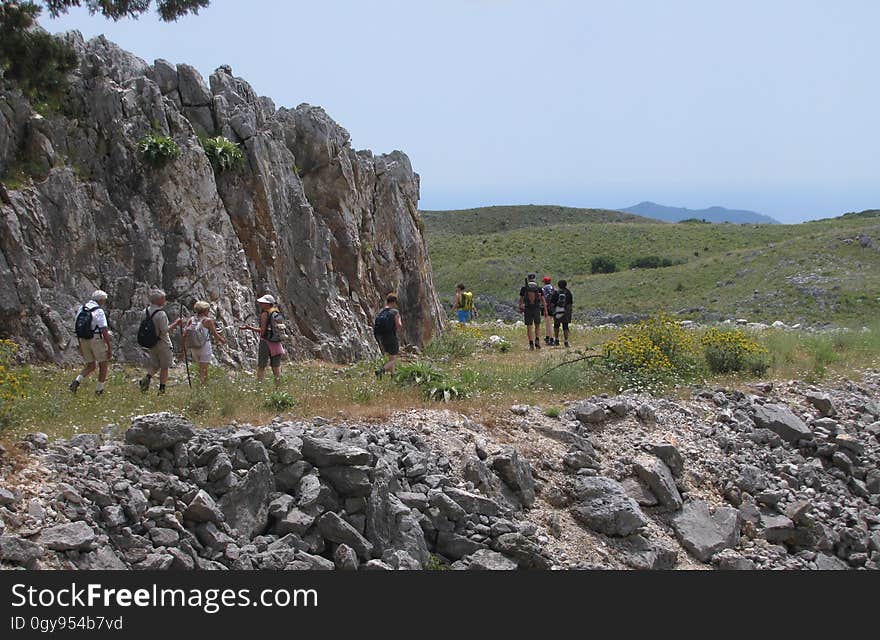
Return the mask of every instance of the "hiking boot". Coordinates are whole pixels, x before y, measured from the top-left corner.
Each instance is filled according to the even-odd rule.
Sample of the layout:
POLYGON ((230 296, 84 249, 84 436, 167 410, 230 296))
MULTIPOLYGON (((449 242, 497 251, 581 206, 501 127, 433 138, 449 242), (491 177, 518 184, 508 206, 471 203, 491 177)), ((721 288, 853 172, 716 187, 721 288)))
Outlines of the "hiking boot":
POLYGON ((69 385, 69 389, 72 393, 76 393, 80 384, 79 380, 74 379, 69 385))
POLYGON ((534 343, 530 342, 529 343, 529 350, 531 351, 535 349, 534 343))
POLYGON ((139 387, 142 393, 146 393, 150 386, 151 378, 146 376, 138 381, 139 387))
MULTIPOLYGON (((554 339, 554 346, 560 346, 560 342, 559 339, 554 339)), ((567 347, 567 344, 566 345, 567 347)))
POLYGON ((541 348, 540 341, 536 340, 534 344, 535 349, 536 349, 540 350, 541 348))
POLYGON ((385 372, 384 368, 380 368, 375 371, 375 375, 377 379, 381 379, 383 375, 385 372))
POLYGON ((570 343, 567 341, 565 341, 564 344, 565 347, 568 348, 570 347, 570 343))
POLYGON ((166 390, 164 385, 160 385, 160 386, 158 389, 157 395, 165 395, 166 391, 166 390))
POLYGON ((96 396, 102 396, 104 393, 104 389, 96 389, 94 393, 95 393, 96 396))

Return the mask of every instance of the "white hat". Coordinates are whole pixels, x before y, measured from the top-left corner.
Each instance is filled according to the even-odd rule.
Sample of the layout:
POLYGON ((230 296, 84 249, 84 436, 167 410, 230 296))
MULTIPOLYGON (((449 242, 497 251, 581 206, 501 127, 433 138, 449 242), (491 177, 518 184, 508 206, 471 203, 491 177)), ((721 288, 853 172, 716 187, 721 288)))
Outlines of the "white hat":
POLYGON ((101 300, 107 300, 108 294, 104 291, 99 289, 92 292, 91 298, 96 301, 101 300))
POLYGON ((275 299, 272 295, 267 294, 256 300, 259 303, 275 304, 276 300, 275 299))

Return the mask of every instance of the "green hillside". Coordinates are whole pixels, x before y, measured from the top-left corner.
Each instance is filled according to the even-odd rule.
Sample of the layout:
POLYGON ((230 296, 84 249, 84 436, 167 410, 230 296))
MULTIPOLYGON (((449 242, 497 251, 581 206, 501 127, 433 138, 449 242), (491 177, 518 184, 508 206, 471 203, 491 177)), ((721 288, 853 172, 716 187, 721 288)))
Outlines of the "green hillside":
POLYGON ((651 223, 656 221, 629 213, 603 209, 589 209, 542 205, 522 205, 520 206, 497 206, 451 211, 421 211, 421 216, 429 235, 489 234, 529 227, 546 227, 567 224, 613 222, 651 223))
POLYGON ((608 314, 692 310, 681 317, 714 318, 745 317, 751 320, 852 325, 876 319, 880 310, 880 217, 851 216, 794 225, 673 224, 641 220, 637 222, 568 222, 568 210, 561 210, 562 223, 527 226, 533 214, 528 207, 501 207, 467 211, 468 223, 458 224, 460 212, 432 212, 426 226, 436 285, 444 299, 451 296, 456 282, 463 281, 477 293, 497 299, 499 309, 513 302, 527 271, 568 279, 577 301, 576 315, 591 320, 608 314), (629 269, 634 259, 654 255, 681 264, 657 269, 629 269), (591 275, 591 259, 605 255, 618 265, 618 273, 591 275), (473 228, 496 228, 501 214, 497 209, 504 209, 510 230, 474 233, 473 228), (481 223, 481 211, 487 211, 489 219, 481 223), (873 240, 863 247, 860 235, 873 240))

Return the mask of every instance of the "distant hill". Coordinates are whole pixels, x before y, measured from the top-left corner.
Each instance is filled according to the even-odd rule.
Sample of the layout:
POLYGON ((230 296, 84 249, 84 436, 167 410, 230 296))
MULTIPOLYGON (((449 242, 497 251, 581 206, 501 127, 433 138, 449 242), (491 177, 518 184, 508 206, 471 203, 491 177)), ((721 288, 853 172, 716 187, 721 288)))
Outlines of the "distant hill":
POLYGON ((662 205, 649 201, 645 201, 633 206, 620 209, 621 211, 668 222, 677 222, 689 219, 697 219, 715 223, 722 223, 726 222, 738 224, 780 224, 777 220, 762 214, 746 210, 732 210, 717 206, 697 210, 678 207, 671 207, 662 205))
POLYGON ((616 222, 647 223, 655 221, 617 210, 576 208, 548 205, 514 205, 512 206, 494 206, 470 209, 442 211, 420 211, 421 217, 428 234, 439 235, 466 235, 495 233, 530 227, 546 228, 551 226, 584 223, 611 223, 616 222))
POLYGON ((872 211, 798 224, 675 224, 603 210, 526 207, 493 207, 463 212, 426 212, 422 213, 436 288, 443 300, 451 300, 456 283, 463 282, 475 292, 484 318, 500 317, 517 320, 516 295, 528 271, 567 279, 576 299, 575 315, 580 321, 601 322, 617 313, 630 318, 665 310, 681 317, 711 320, 742 317, 767 322, 834 323, 843 326, 878 322, 880 312, 880 236, 880 219, 872 211), (600 258, 616 267, 615 273, 594 273, 593 258, 600 258), (866 235, 872 243, 860 241, 866 235))

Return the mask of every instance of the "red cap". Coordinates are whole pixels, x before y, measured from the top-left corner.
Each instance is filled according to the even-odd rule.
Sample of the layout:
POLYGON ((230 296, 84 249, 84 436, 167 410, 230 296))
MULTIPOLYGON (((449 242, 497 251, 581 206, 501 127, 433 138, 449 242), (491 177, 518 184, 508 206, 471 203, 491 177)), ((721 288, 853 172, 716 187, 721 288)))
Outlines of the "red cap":
POLYGON ((543 281, 543 282, 548 283, 552 282, 551 281, 551 277, 549 276, 544 276, 543 281))

